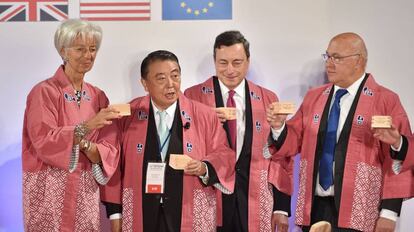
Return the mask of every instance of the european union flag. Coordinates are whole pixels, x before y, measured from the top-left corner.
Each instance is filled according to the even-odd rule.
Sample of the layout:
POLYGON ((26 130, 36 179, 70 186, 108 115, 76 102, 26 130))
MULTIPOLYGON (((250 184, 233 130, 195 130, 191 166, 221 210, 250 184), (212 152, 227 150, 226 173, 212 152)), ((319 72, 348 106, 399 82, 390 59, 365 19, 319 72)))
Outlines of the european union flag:
POLYGON ((163 0, 162 7, 163 8, 162 15, 163 20, 198 20, 221 19, 232 19, 232 0, 163 0))

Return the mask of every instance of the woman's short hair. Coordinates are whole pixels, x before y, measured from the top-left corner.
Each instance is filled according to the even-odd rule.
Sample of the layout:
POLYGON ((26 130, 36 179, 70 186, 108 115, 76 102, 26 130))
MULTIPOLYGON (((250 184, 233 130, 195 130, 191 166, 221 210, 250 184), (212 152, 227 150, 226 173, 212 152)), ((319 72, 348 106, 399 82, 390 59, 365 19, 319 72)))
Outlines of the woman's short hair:
POLYGON ((54 40, 55 46, 59 54, 63 48, 70 47, 73 42, 80 36, 82 38, 93 37, 96 42, 96 48, 99 49, 101 43, 102 37, 102 31, 101 27, 88 21, 77 19, 68 19, 60 24, 57 30, 56 29, 54 40))

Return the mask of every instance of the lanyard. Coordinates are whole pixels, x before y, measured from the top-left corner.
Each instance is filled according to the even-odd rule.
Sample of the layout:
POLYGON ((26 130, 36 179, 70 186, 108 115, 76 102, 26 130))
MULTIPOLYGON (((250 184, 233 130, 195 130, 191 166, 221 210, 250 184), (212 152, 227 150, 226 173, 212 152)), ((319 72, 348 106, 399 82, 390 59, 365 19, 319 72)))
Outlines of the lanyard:
POLYGON ((160 138, 158 135, 159 147, 159 153, 161 157, 161 161, 162 159, 162 151, 165 146, 171 135, 171 130, 170 128, 168 135, 162 144, 161 146, 161 143, 160 138))

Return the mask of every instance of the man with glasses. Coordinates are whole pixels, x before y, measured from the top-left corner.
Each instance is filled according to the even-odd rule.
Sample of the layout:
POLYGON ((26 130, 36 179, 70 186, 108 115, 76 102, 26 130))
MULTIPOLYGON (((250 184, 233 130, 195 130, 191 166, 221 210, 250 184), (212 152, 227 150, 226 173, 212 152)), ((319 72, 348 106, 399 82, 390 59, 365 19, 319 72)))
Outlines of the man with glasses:
POLYGON ((220 220, 218 231, 226 232, 231 231, 245 232, 250 231, 270 231, 276 227, 281 232, 288 231, 288 215, 290 211, 290 204, 292 160, 288 157, 277 161, 271 160, 268 139, 271 132, 270 126, 266 121, 266 108, 272 103, 277 101, 276 95, 269 90, 257 85, 246 79, 250 59, 249 43, 239 31, 226 31, 217 36, 213 47, 216 75, 208 79, 209 80, 185 90, 185 95, 192 99, 199 101, 211 107, 215 107, 218 116, 227 132, 227 138, 237 160, 235 170, 236 174, 235 191, 230 195, 223 195, 223 210, 222 227, 220 220), (236 110, 235 117, 230 119, 221 108, 225 106, 236 110))
POLYGON ((372 75, 365 72, 368 55, 363 39, 355 33, 343 33, 332 38, 324 56, 327 76, 330 83, 311 90, 306 95, 300 108, 293 118, 285 123, 286 116, 275 114, 268 110, 268 119, 273 128, 278 128, 279 136, 274 137, 276 143, 280 148, 274 157, 292 156, 300 152, 300 180, 296 216, 296 224, 303 226, 303 231, 309 231, 309 226, 319 221, 327 221, 331 223, 334 231, 394 231, 396 221, 401 209, 402 198, 410 196, 412 172, 407 172, 397 175, 389 171, 392 164, 391 160, 386 158, 389 153, 390 146, 375 138, 371 129, 371 116, 376 115, 390 115, 395 126, 406 133, 410 133, 410 127, 407 116, 396 94, 376 83, 372 75))

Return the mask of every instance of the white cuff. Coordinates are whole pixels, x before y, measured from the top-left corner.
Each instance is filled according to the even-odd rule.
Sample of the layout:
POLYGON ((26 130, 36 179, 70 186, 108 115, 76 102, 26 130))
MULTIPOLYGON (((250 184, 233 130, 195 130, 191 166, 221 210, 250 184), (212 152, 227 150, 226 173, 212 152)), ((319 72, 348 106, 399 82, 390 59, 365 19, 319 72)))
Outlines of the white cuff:
POLYGON ((277 210, 272 213, 274 214, 281 214, 287 216, 288 216, 288 213, 284 211, 278 210, 277 210))
POLYGON ((207 163, 202 162, 202 164, 204 164, 206 170, 206 174, 203 176, 199 176, 199 177, 205 185, 207 185, 209 178, 208 168, 206 164, 207 163))
POLYGON ((398 214, 397 213, 387 209, 381 209, 380 213, 380 217, 388 219, 393 221, 396 222, 398 218, 398 214))
POLYGON ((121 219, 122 218, 122 214, 120 213, 116 213, 109 216, 110 221, 111 220, 121 219))
POLYGON ((272 136, 275 141, 279 140, 278 139, 285 127, 285 122, 284 122, 281 128, 277 129, 273 129, 271 126, 272 136))
POLYGON ((395 147, 391 145, 391 149, 394 151, 399 152, 401 149, 403 140, 401 135, 400 137, 400 142, 398 148, 393 148, 395 147))

